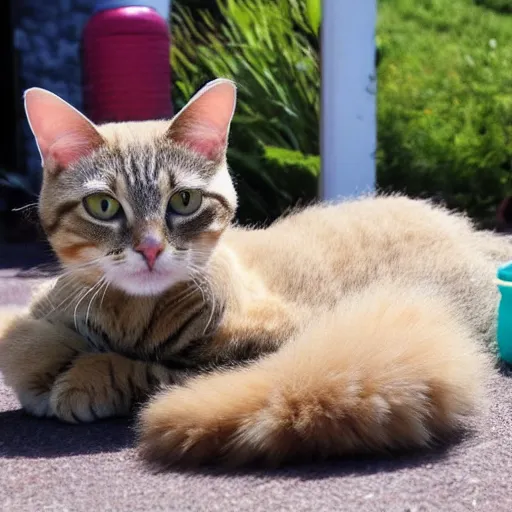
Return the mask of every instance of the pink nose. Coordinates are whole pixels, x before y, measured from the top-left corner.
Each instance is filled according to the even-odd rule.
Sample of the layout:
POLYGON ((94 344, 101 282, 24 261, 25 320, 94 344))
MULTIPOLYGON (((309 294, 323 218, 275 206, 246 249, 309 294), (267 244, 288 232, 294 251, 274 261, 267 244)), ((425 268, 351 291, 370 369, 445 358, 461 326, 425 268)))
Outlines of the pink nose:
POLYGON ((143 256, 149 269, 152 270, 157 259, 159 255, 163 252, 164 248, 162 241, 158 239, 153 236, 148 236, 143 239, 143 241, 136 246, 134 250, 143 256))

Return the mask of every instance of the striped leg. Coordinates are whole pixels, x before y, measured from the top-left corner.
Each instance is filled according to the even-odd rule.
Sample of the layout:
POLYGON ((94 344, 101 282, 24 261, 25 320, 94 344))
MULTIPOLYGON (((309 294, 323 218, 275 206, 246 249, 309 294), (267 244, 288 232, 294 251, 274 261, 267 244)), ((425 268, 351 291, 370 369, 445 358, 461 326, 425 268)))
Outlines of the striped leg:
POLYGON ((129 359, 116 353, 103 353, 101 354, 84 354, 75 359, 69 369, 59 375, 54 384, 49 398, 52 414, 61 420, 73 423, 84 422, 89 422, 99 419, 117 416, 126 416, 130 414, 134 405, 160 384, 171 384, 171 372, 164 367, 153 363, 148 363, 129 359))
POLYGON ((135 402, 161 383, 170 383, 170 372, 162 366, 131 360, 114 353, 91 353, 86 341, 74 331, 63 326, 40 319, 25 317, 15 319, 3 325, 0 335, 0 369, 6 384, 14 390, 23 408, 35 416, 53 416, 69 422, 91 421, 95 419, 128 414, 135 402))

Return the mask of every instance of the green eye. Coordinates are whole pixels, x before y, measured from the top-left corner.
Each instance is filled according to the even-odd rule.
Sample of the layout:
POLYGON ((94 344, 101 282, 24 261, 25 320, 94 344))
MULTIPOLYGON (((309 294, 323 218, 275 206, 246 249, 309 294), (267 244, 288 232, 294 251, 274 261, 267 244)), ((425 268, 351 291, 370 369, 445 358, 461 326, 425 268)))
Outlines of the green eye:
POLYGON ((197 190, 190 189, 188 190, 183 190, 174 194, 170 199, 169 203, 169 207, 172 212, 182 215, 190 215, 196 212, 200 208, 202 201, 202 193, 197 190))
POLYGON ((97 219, 107 221, 113 219, 120 210, 120 205, 117 200, 106 194, 102 193, 88 195, 84 200, 84 205, 88 213, 93 217, 97 219))

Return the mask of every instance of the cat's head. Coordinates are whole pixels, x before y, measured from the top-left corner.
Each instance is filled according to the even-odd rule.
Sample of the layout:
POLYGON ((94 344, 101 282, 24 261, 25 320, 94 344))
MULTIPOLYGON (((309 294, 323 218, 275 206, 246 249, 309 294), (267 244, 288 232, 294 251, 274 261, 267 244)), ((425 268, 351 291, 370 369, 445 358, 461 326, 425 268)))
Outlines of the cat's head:
POLYGON ((205 266, 221 235, 232 219, 236 208, 236 195, 228 170, 226 160, 227 139, 236 101, 236 88, 230 80, 214 80, 200 90, 172 120, 109 124, 96 126, 66 102, 49 92, 38 88, 29 89, 25 95, 26 112, 41 155, 44 175, 39 204, 41 222, 50 242, 61 262, 90 284, 103 278, 117 288, 134 295, 158 295, 179 282, 191 278, 205 266))

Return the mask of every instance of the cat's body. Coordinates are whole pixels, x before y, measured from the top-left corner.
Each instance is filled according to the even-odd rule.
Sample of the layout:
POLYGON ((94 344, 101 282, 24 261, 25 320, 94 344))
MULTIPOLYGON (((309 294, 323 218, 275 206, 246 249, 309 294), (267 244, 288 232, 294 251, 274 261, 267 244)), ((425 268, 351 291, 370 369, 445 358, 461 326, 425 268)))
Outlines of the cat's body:
POLYGON ((475 231, 467 220, 426 203, 397 196, 360 199, 336 205, 319 205, 291 215, 266 229, 227 228, 199 283, 181 283, 157 297, 135 297, 114 289, 89 288, 92 292, 67 302, 72 284, 68 276, 44 286, 42 296, 32 306, 34 316, 75 328, 98 351, 114 351, 131 357, 173 366, 195 368, 219 359, 227 362, 243 360, 264 353, 263 347, 273 350, 349 295, 375 285, 408 287, 419 293, 444 296, 484 340, 492 340, 497 290, 493 283, 497 265, 512 257, 512 244, 505 238, 475 231), (220 338, 214 334, 220 324, 239 322, 243 326, 250 309, 257 308, 266 316, 253 332, 238 336, 228 336, 225 348, 219 345, 214 350, 209 340, 220 338), (270 333, 265 332, 274 322, 269 320, 275 315, 277 327, 270 333), (230 342, 240 337, 239 353, 230 342))
MULTIPOLYGON (((195 152, 210 157, 205 160, 161 140, 166 124, 107 126, 97 130, 108 144, 71 158, 70 168, 48 175, 42 197, 42 219, 56 252, 71 269, 34 300, 29 313, 9 326, 0 343, 0 369, 26 409, 37 415, 53 415, 67 421, 86 421, 130 412, 131 406, 159 385, 176 384, 156 394, 140 417, 141 450, 151 461, 197 463, 218 459, 239 463, 259 459, 277 463, 298 456, 328 456, 398 447, 422 446, 459 428, 464 418, 479 410, 486 377, 491 371, 484 347, 494 339, 497 292, 494 281, 497 265, 512 258, 512 245, 506 237, 475 231, 467 220, 426 203, 399 197, 366 198, 335 205, 319 205, 285 217, 264 231, 227 227, 233 211, 233 191, 224 173, 208 163, 216 159, 203 126, 199 145, 189 144, 195 152), (113 249, 109 260, 99 269, 89 251, 99 248, 86 239, 87 225, 70 234, 86 217, 72 196, 64 198, 68 209, 55 205, 72 172, 88 181, 73 185, 75 189, 100 186, 107 167, 127 220, 108 225, 102 221, 93 236, 104 244, 114 243, 100 229, 112 228, 121 245, 126 224, 139 244, 140 219, 153 238, 140 250, 150 270, 128 268, 126 280, 121 282, 115 273, 133 257, 131 250, 113 249), (194 179, 195 166, 208 168, 194 183, 203 190, 203 204, 188 219, 171 217, 167 234, 171 249, 159 245, 155 253, 154 233, 160 229, 157 216, 134 211, 155 199, 149 193, 151 186, 170 187, 171 202, 174 181, 194 179), (140 170, 174 166, 184 176, 165 185, 158 173, 136 178, 129 166, 138 157, 140 170), (157 265, 167 257, 177 260, 165 273, 157 265), (140 178, 139 200, 128 189, 140 178), (180 276, 163 286, 173 272, 180 276), (132 197, 130 205, 120 197, 132 197), (184 268, 180 259, 189 258, 184 268)), ((41 147, 46 141, 49 128, 33 127, 41 147)), ((181 128, 185 132, 192 126, 186 110, 181 128)), ((192 121, 199 119, 192 102, 192 121)), ((69 153, 56 155, 69 163, 69 153)), ((103 203, 103 215, 112 204, 103 203)))

